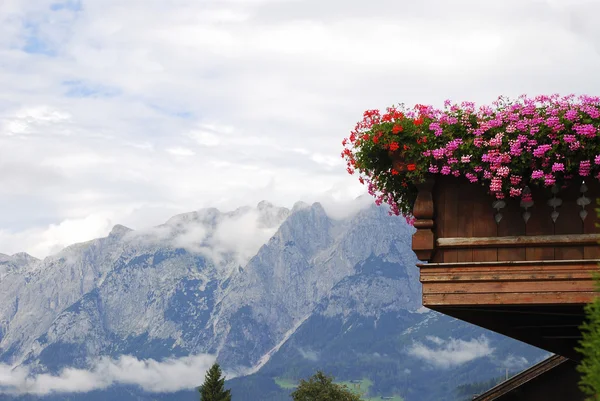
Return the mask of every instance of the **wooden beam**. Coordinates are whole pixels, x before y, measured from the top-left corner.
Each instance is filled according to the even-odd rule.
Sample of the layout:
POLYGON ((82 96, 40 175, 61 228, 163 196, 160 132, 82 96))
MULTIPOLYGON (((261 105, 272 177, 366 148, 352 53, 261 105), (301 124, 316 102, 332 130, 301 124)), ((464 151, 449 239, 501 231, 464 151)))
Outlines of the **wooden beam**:
POLYGON ((550 307, 546 306, 540 309, 528 309, 527 306, 519 306, 508 308, 504 304, 500 309, 494 306, 490 307, 446 306, 441 306, 430 308, 441 313, 452 315, 452 311, 465 312, 482 312, 486 314, 490 314, 494 313, 499 314, 535 315, 544 316, 558 316, 582 318, 585 314, 583 308, 585 304, 579 305, 563 305, 575 311, 572 312, 560 311, 554 306, 550 307))
POLYGON ((478 262, 440 263, 421 263, 416 265, 421 269, 440 268, 461 268, 486 267, 495 268, 505 266, 509 267, 516 266, 533 266, 531 267, 542 266, 563 265, 571 267, 577 267, 585 265, 597 265, 600 263, 600 259, 582 259, 578 260, 538 260, 516 261, 500 261, 478 262))
POLYGON ((566 234, 562 235, 540 235, 518 236, 486 237, 470 237, 448 238, 438 238, 436 244, 438 248, 486 248, 509 247, 517 247, 546 246, 550 247, 561 246, 596 245, 600 244, 600 234, 566 234))
POLYGON ((493 281, 481 280, 470 279, 472 280, 459 282, 454 281, 440 282, 426 282, 422 290, 422 294, 453 294, 518 293, 578 292, 594 292, 595 288, 595 283, 590 279, 572 280, 574 279, 518 280, 493 281))
POLYGON ((509 271, 485 272, 468 272, 468 274, 452 272, 432 273, 427 272, 421 276, 421 281, 426 284, 448 282, 450 283, 488 281, 486 282, 500 282, 504 281, 508 282, 525 281, 554 281, 567 280, 571 281, 580 280, 591 280, 591 275, 589 270, 578 271, 568 270, 554 270, 542 272, 538 271, 515 272, 509 271))
POLYGON ((436 305, 443 306, 459 306, 482 305, 543 305, 566 304, 585 304, 594 300, 598 293, 594 291, 581 291, 579 292, 555 292, 523 293, 465 293, 423 294, 423 305, 429 308, 436 305))

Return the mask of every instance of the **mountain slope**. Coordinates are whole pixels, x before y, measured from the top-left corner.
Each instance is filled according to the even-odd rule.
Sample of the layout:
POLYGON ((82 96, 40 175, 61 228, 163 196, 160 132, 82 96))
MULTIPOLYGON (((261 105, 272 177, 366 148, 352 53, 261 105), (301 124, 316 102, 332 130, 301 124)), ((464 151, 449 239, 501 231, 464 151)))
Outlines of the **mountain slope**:
POLYGON ((217 238, 233 224, 252 224, 262 237, 269 238, 288 214, 289 210, 262 203, 255 209, 245 208, 226 214, 210 209, 176 216, 160 227, 138 233, 117 225, 108 237, 69 247, 58 254, 47 258, 22 274, 11 274, 0 282, 0 291, 4 300, 1 321, 6 322, 6 332, 0 343, 0 360, 5 362, 35 364, 53 371, 69 366, 84 367, 88 358, 100 355, 114 355, 135 350, 142 357, 157 357, 158 349, 164 355, 180 355, 197 352, 206 347, 206 339, 214 337, 211 329, 205 327, 221 292, 221 287, 246 258, 246 248, 235 250, 217 238))

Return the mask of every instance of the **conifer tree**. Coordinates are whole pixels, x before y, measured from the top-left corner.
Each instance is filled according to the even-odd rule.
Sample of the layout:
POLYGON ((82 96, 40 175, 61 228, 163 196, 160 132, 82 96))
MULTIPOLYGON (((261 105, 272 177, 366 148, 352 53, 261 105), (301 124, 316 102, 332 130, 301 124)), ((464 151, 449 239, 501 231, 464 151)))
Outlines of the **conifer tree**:
POLYGON ((224 383, 226 378, 222 377, 222 372, 218 363, 214 363, 212 367, 207 372, 205 376, 205 381, 199 389, 201 401, 231 401, 231 397, 230 390, 225 390, 224 383))

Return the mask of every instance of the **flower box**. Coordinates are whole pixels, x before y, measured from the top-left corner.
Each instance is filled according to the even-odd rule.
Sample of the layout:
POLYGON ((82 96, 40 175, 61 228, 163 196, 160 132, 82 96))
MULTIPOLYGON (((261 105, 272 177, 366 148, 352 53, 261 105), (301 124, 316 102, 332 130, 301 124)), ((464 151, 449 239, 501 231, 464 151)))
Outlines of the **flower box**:
POLYGON ((501 98, 490 107, 475 108, 472 103, 446 104, 445 111, 419 105, 410 111, 402 106, 389 108, 385 113, 369 109, 344 143, 349 174, 358 174, 378 203, 389 203, 392 214, 403 215, 416 228, 411 247, 423 263, 419 264, 424 306, 573 359, 579 358, 574 348, 580 337, 579 327, 584 319, 583 306, 596 296, 592 275, 600 262, 600 236, 597 226, 600 222, 595 209, 600 193, 600 98, 552 95, 512 102, 501 98))

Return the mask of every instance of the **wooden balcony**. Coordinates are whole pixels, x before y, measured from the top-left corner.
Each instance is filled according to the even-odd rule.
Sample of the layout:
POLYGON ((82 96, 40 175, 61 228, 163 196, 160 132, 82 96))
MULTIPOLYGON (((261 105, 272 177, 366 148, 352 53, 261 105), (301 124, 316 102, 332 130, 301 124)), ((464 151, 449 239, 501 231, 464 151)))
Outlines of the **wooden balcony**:
POLYGON ((527 343, 570 358, 579 357, 573 349, 580 337, 579 327, 583 320, 583 306, 596 296, 592 274, 597 271, 600 260, 600 236, 596 226, 599 221, 595 210, 596 200, 600 195, 600 187, 595 179, 559 190, 532 189, 533 205, 514 198, 498 201, 487 195, 484 187, 453 177, 438 177, 421 185, 414 211, 416 232, 413 238, 413 249, 420 259, 429 263, 420 264, 424 306, 509 336, 527 343))

